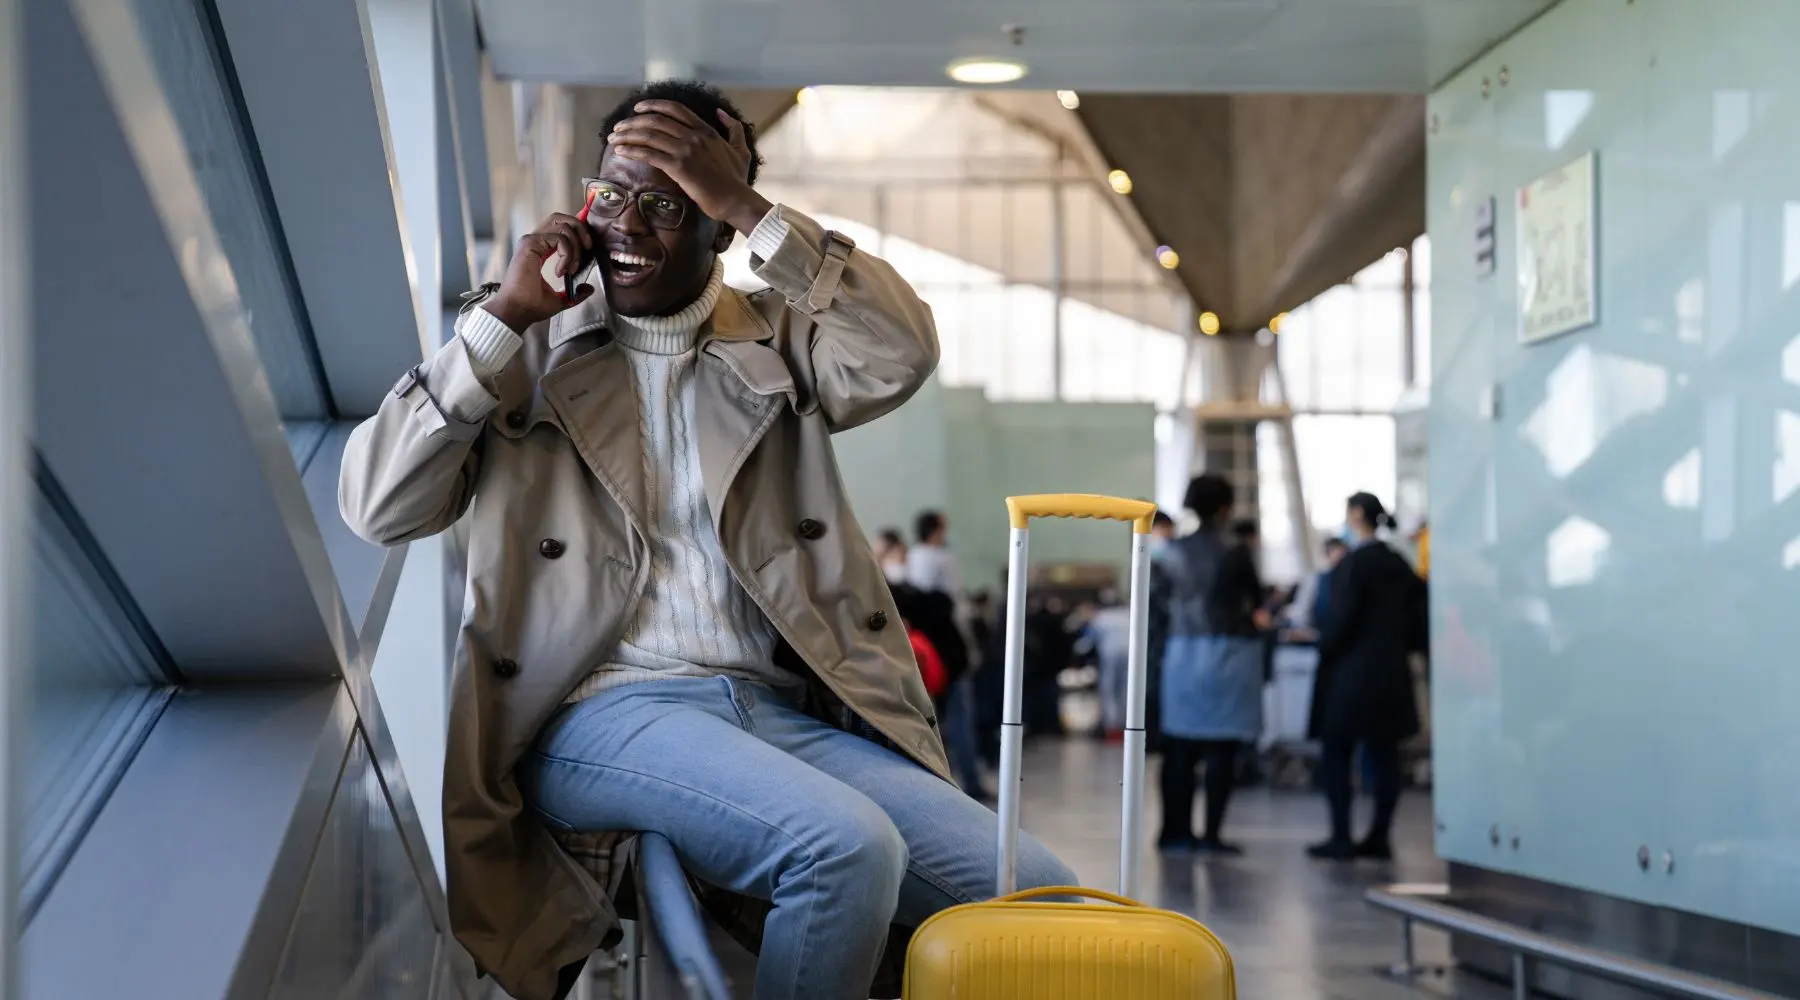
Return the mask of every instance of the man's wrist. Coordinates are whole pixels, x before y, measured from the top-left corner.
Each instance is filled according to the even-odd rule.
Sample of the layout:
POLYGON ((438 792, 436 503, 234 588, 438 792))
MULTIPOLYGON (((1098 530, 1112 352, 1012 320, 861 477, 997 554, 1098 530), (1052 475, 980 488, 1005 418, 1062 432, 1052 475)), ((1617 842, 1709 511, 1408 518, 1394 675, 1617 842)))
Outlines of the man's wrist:
POLYGON ((744 237, 748 238, 761 221, 774 207, 773 203, 753 188, 746 187, 745 191, 723 221, 730 225, 744 237))
POLYGON ((529 317, 524 315, 514 306, 497 295, 480 304, 480 308, 492 315, 516 334, 522 336, 532 323, 529 317))

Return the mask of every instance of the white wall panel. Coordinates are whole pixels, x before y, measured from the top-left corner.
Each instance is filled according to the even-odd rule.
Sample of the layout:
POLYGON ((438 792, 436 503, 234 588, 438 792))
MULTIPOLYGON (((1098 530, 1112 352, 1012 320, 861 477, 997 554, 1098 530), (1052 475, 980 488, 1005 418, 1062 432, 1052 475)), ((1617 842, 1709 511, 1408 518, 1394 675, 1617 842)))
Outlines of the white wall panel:
POLYGON ((1800 64, 1793 57, 1800 7, 1788 1, 1567 0, 1432 95, 1428 222, 1433 246, 1431 478, 1437 801, 1440 852, 1457 861, 1797 934, 1800 930, 1800 798, 1792 794, 1792 762, 1800 756, 1800 673, 1792 669, 1800 642, 1800 481, 1793 472, 1800 449, 1800 174, 1800 64), (1516 189, 1590 150, 1598 154, 1599 324, 1531 347, 1518 342, 1516 189), (1473 253, 1476 205, 1491 195, 1498 201, 1498 274, 1481 277, 1473 253))

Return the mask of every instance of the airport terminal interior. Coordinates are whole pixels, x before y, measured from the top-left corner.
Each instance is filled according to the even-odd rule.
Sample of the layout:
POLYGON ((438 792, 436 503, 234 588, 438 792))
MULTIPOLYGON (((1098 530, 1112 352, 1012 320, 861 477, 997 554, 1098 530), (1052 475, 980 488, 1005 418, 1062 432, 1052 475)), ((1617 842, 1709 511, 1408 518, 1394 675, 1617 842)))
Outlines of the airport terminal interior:
MULTIPOLYGON (((0 1000, 858 1000, 951 1000, 1800 997, 1800 442, 1800 2, 1737 0, 0 0, 0 1000), (1171 928, 1216 944, 1212 985, 1177 987, 1175 957, 1141 981, 987 972, 935 991, 931 929, 899 909, 868 991, 824 987, 834 957, 793 958, 794 879, 726 886, 697 820, 593 778, 592 823, 556 818, 554 766, 628 770, 558 757, 580 721, 719 680, 756 740, 750 708, 771 670, 809 693, 780 711, 917 776, 979 829, 958 848, 979 859, 971 909, 1007 882, 1006 814, 1088 886, 1144 906, 1060 912, 1120 954, 1171 928), (714 85, 744 126, 651 106, 639 89, 672 80, 714 85), (690 651, 725 620, 756 661, 736 668, 690 651), (699 282, 665 309, 626 306, 672 281, 691 250, 699 282), (1083 500, 1007 501, 1056 493, 1120 498, 1096 520, 1083 500), (657 364, 691 395, 658 411, 657 364), (665 637, 656 608, 706 605, 665 637), (643 346, 687 321, 670 355, 643 346)), ((718 781, 724 751, 696 738, 646 767, 718 781)), ((900 831, 903 863, 925 854, 893 808, 799 762, 900 831)), ((963 961, 1032 964, 1051 952, 967 946, 963 961)))

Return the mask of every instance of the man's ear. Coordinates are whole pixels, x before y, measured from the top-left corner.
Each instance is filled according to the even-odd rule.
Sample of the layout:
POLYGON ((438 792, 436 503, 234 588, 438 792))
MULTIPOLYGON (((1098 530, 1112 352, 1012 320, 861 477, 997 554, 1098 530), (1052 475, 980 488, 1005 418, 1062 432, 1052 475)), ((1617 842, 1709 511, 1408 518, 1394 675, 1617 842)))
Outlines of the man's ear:
POLYGON ((735 230, 728 224, 714 221, 717 227, 712 244, 712 248, 715 254, 724 254, 729 248, 736 234, 735 230))

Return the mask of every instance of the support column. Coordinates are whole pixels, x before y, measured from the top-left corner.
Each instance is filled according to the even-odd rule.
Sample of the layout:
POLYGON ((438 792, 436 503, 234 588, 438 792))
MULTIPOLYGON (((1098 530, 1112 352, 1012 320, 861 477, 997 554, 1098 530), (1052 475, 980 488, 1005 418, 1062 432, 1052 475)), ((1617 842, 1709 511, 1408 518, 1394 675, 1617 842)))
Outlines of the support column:
POLYGON ((1409 388, 1417 383, 1417 366, 1415 312, 1415 276, 1413 256, 1409 249, 1404 258, 1402 281, 1403 313, 1403 385, 1409 388))
POLYGON ((437 94, 437 32, 433 0, 372 0, 367 9, 386 113, 408 268, 423 332, 422 356, 430 356, 442 341, 438 320, 443 296, 438 209, 439 169, 437 94))
POLYGON ((1249 334, 1223 333, 1198 341, 1203 379, 1202 404, 1195 410, 1197 466, 1202 470, 1223 475, 1237 490, 1238 507, 1245 517, 1259 509, 1260 493, 1256 449, 1256 429, 1263 420, 1280 416, 1280 411, 1270 411, 1260 401, 1260 384, 1272 360, 1273 350, 1259 344, 1249 334))
POLYGON ((26 660, 32 619, 28 608, 31 483, 28 437, 32 412, 27 291, 30 285, 26 253, 24 116, 25 112, 22 6, 15 0, 0 0, 0 998, 17 997, 19 980, 17 911, 24 824, 22 800, 28 685, 26 660))
POLYGON ((1311 567, 1312 536, 1304 512, 1292 433, 1291 410, 1285 400, 1284 388, 1273 402, 1262 399, 1264 377, 1273 373, 1281 390, 1274 338, 1246 332, 1223 332, 1216 336, 1198 338, 1195 342, 1202 373, 1202 401, 1194 411, 1196 468, 1222 475, 1236 488, 1240 517, 1260 516, 1261 483, 1265 471, 1258 462, 1257 430, 1266 421, 1280 428, 1285 455, 1284 470, 1290 528, 1301 571, 1311 567))
POLYGON ((1199 341, 1201 337, 1196 325, 1197 319, 1196 306, 1192 300, 1184 296, 1180 301, 1178 311, 1180 317, 1178 329, 1185 335, 1185 346, 1176 396, 1176 410, 1183 411, 1188 407, 1193 368, 1199 357, 1199 341))
POLYGON ((1307 507, 1297 452, 1297 443, 1287 385, 1277 354, 1271 367, 1276 383, 1278 399, 1287 413, 1278 420, 1288 503, 1288 516, 1298 551, 1299 565, 1304 573, 1311 573, 1317 565, 1318 541, 1307 507))
POLYGON ((1065 217, 1063 183, 1059 181, 1051 186, 1051 265, 1050 282, 1053 301, 1052 343, 1051 347, 1052 369, 1052 398, 1058 400, 1063 398, 1064 339, 1063 322, 1066 262, 1065 217))

